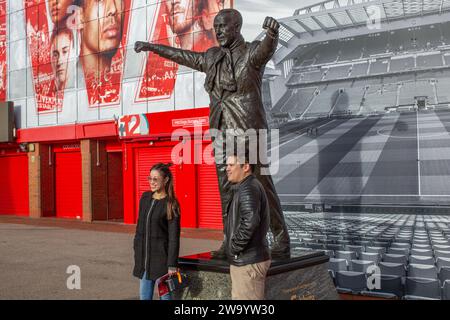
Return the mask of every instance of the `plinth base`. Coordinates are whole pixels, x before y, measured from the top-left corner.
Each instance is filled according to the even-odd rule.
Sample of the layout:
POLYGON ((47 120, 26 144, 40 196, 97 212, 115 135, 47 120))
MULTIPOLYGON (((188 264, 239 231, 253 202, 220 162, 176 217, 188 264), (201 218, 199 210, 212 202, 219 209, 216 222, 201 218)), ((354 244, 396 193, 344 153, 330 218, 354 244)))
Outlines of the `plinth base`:
MULTIPOLYGON (((323 300, 340 299, 327 269, 328 258, 323 251, 296 251, 291 254, 291 259, 279 260, 273 260, 266 279, 266 300, 323 300)), ((226 260, 212 259, 210 252, 195 255, 182 257, 179 260, 180 269, 186 274, 189 280, 189 287, 175 293, 174 298, 185 300, 224 300, 231 299, 231 278, 229 272, 229 265, 226 260)))

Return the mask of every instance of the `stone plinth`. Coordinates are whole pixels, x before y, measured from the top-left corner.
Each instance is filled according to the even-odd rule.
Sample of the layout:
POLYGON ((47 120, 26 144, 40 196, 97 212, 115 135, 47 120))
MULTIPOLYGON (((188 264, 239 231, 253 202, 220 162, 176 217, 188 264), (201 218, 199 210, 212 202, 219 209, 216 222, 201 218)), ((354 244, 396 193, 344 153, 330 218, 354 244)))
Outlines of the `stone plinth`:
MULTIPOLYGON (((273 260, 266 281, 266 300, 321 300, 340 299, 327 269, 328 258, 323 251, 294 251, 290 259, 282 260, 273 260)), ((210 252, 182 257, 179 260, 180 269, 186 274, 189 280, 189 287, 175 293, 174 298, 186 300, 224 300, 231 299, 231 278, 229 274, 229 265, 226 260, 212 259, 210 252)))

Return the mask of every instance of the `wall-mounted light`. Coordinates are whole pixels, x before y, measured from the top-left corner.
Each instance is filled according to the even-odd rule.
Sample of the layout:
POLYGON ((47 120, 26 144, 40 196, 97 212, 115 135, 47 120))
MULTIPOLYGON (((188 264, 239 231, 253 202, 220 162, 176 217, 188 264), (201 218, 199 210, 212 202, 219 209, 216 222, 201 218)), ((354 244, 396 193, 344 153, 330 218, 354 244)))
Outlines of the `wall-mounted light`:
POLYGON ((35 147, 34 143, 30 143, 29 145, 28 143, 28 152, 35 152, 35 147))

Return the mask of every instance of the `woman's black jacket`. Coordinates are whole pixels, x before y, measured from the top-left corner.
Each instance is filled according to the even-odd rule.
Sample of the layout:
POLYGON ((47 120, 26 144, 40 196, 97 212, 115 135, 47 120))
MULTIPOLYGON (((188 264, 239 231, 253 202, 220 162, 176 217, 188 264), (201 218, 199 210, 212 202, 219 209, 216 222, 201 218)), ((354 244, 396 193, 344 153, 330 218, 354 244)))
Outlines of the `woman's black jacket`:
POLYGON ((172 220, 167 220, 167 197, 157 200, 152 198, 152 192, 143 192, 140 200, 139 207, 139 214, 134 241, 134 257, 135 263, 133 275, 141 279, 147 270, 147 279, 155 280, 168 272, 168 267, 176 267, 179 253, 180 231, 180 213, 176 212, 173 216, 172 220), (150 211, 150 209, 153 201, 153 207, 150 211))

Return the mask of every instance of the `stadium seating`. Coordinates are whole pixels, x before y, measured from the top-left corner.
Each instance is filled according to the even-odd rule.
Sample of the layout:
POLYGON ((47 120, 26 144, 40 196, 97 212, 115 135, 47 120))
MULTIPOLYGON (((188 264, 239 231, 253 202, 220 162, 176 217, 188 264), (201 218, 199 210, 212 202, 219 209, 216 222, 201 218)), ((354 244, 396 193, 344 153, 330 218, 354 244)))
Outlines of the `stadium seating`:
POLYGON ((353 64, 351 73, 351 77, 356 77, 368 75, 367 74, 369 63, 370 62, 365 61, 365 62, 353 64))
POLYGON ((361 294, 365 296, 377 297, 386 299, 399 298, 403 297, 404 293, 404 288, 402 279, 400 276, 384 275, 380 275, 380 287, 372 290, 362 291, 361 294))
POLYGON ((314 96, 314 92, 317 90, 314 86, 313 88, 297 89, 294 90, 292 95, 280 109, 279 112, 286 112, 290 113, 299 114, 303 113, 304 111, 309 105, 314 96))
POLYGON ((405 294, 404 298, 408 300, 411 299, 416 300, 420 299, 424 300, 431 299, 441 299, 441 288, 439 282, 439 280, 435 279, 415 278, 407 277, 405 287, 405 294))
POLYGON ((336 286, 341 293, 359 294, 382 298, 425 299, 448 299, 448 288, 450 280, 450 258, 446 256, 450 250, 448 243, 450 236, 450 216, 415 216, 388 214, 374 214, 346 215, 332 214, 325 216, 314 214, 303 214, 299 217, 287 212, 286 219, 290 233, 295 239, 291 238, 294 242, 298 240, 304 247, 325 247, 330 258, 328 269, 334 278, 336 286), (378 266, 380 273, 381 289, 367 289, 367 271, 370 266, 378 266))
POLYGON ((356 294, 366 289, 367 284, 367 280, 365 272, 343 271, 339 271, 335 273, 336 287, 337 291, 341 293, 351 293, 356 294))

